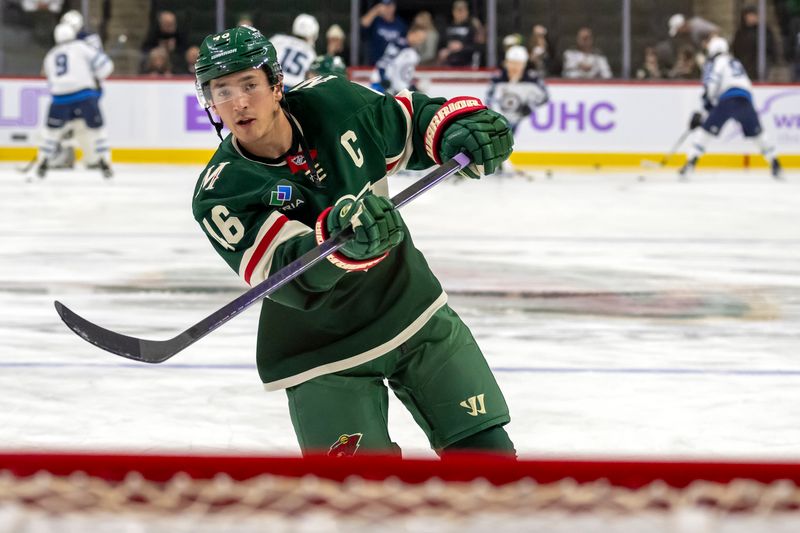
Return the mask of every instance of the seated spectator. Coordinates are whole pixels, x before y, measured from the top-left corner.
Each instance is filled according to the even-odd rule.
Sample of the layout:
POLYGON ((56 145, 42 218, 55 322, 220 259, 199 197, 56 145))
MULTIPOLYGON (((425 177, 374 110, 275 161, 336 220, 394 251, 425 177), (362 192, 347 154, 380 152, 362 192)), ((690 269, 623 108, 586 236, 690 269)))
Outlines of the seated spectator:
POLYGON ((440 40, 440 50, 438 56, 439 64, 447 66, 469 66, 476 67, 480 65, 480 53, 479 46, 485 42, 485 30, 481 22, 476 18, 470 16, 469 7, 466 0, 455 0, 452 5, 450 24, 446 28, 444 34, 440 40))
POLYGON ((578 30, 576 38, 576 48, 565 50, 563 58, 563 77, 575 79, 607 79, 613 77, 606 57, 598 50, 594 47, 592 30, 587 27, 583 27, 578 30))
POLYGON ((561 75, 562 67, 559 56, 545 26, 539 24, 535 24, 532 29, 528 48, 530 51, 530 63, 532 68, 542 77, 561 75))
POLYGON ((394 0, 381 0, 378 4, 374 5, 366 14, 361 17, 360 22, 364 36, 365 64, 372 65, 382 56, 388 43, 392 42, 406 35, 407 27, 404 21, 396 16, 396 5, 394 0))
POLYGON ((195 64, 199 56, 200 50, 198 46, 194 45, 187 48, 185 55, 185 62, 187 66, 185 73, 195 75, 195 64))
MULTIPOLYGON (((740 25, 735 34, 732 49, 733 56, 740 60, 748 75, 753 80, 758 79, 758 26, 759 20, 758 11, 755 6, 748 6, 742 9, 740 21, 740 25)), ((767 68, 774 62, 776 57, 774 36, 770 28, 766 27, 766 50, 767 68)))
POLYGON ((790 57, 793 63, 792 73, 793 81, 800 82, 800 19, 797 19, 798 24, 791 36, 792 40, 791 46, 792 52, 790 57))
POLYGON ((707 20, 696 16, 687 20, 683 14, 678 13, 669 18, 668 24, 670 37, 675 37, 681 35, 688 35, 691 39, 694 46, 701 50, 705 48, 705 45, 709 38, 720 34, 720 27, 707 20))
POLYGON ((417 48, 420 56, 420 65, 431 65, 435 63, 437 55, 437 51, 439 39, 439 33, 435 27, 433 21, 433 17, 429 11, 420 11, 415 16, 411 25, 426 29, 426 34, 425 41, 417 48))
POLYGON ((156 47, 151 49, 148 53, 144 68, 142 73, 154 77, 172 77, 172 69, 170 61, 170 56, 167 50, 162 47, 156 47))
POLYGON ((690 46, 684 46, 679 49, 675 64, 669 72, 668 77, 672 79, 699 79, 701 76, 701 70, 696 57, 694 49, 690 46))
POLYGON ((642 80, 657 80, 665 77, 665 72, 661 67, 654 47, 646 47, 644 51, 644 61, 641 67, 638 68, 636 72, 636 78, 642 80))
POLYGON ((171 64, 178 67, 181 72, 185 67, 184 63, 184 56, 187 46, 187 39, 183 32, 179 31, 176 16, 173 12, 165 10, 158 13, 157 16, 156 24, 151 24, 148 34, 142 45, 142 52, 149 55, 150 50, 160 47, 167 51, 169 58, 171 64))

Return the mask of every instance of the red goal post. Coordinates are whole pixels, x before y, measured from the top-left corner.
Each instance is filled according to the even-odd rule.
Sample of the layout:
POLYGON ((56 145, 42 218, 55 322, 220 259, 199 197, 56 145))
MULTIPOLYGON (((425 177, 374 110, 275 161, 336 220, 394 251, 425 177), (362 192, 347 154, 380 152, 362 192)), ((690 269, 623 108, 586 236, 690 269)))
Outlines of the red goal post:
POLYGON ((176 524, 193 531, 250 531, 248 524, 278 531, 358 531, 366 527, 384 533, 411 530, 418 521, 429 525, 424 531, 486 531, 529 531, 561 525, 601 520, 604 533, 648 526, 648 531, 723 531, 772 531, 787 527, 800 531, 800 463, 557 459, 513 461, 488 455, 453 456, 443 460, 411 459, 363 455, 348 458, 205 455, 132 455, 101 453, 8 453, 0 455, 0 531, 58 531, 77 526, 99 530, 144 523, 147 531, 175 531, 176 524), (19 529, 9 525, 10 517, 32 527, 19 529))

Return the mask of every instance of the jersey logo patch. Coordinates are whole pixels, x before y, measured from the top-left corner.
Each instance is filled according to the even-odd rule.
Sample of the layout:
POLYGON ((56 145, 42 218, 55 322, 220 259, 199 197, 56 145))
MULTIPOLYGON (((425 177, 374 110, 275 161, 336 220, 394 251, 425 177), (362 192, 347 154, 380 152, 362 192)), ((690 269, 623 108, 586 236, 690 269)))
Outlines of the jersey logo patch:
MULTIPOLYGON (((307 160, 304 154, 300 153, 296 154, 291 154, 286 157, 285 160, 291 173, 294 174, 301 172, 307 177, 311 177, 311 171, 307 160)), ((314 162, 314 168, 317 174, 317 178, 321 181, 326 178, 326 173, 317 160, 317 149, 310 149, 309 152, 311 158, 314 162)))
POLYGON ((288 185, 278 185, 275 190, 271 191, 269 205, 279 207, 284 205, 291 200, 292 194, 292 187, 288 185))
POLYGON ((362 433, 356 433, 354 434, 344 434, 339 437, 335 443, 331 446, 327 455, 333 457, 349 457, 354 456, 359 446, 360 441, 363 435, 362 433))
MULTIPOLYGON (((309 169, 307 161, 305 155, 301 153, 297 154, 291 154, 286 157, 286 161, 290 171, 294 174, 300 171, 306 171, 309 169)), ((317 156, 317 151, 316 149, 309 150, 311 158, 315 160, 317 156)))

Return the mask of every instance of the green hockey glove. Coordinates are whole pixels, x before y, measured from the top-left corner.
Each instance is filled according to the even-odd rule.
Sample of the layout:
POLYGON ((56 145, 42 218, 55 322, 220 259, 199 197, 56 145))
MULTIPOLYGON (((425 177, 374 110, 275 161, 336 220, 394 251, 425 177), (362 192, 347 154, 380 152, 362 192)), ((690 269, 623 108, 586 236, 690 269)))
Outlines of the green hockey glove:
POLYGON ((327 217, 327 228, 331 235, 348 226, 352 226, 356 235, 339 250, 346 257, 356 260, 361 261, 384 255, 392 248, 398 245, 404 238, 403 225, 399 213, 389 199, 379 196, 369 194, 360 199, 339 201, 331 210, 327 217))
POLYGON ((473 179, 478 179, 483 175, 493 174, 511 154, 513 147, 513 136, 507 120, 501 115, 489 109, 483 109, 478 111, 458 117, 444 130, 440 144, 439 153, 442 160, 448 160, 461 151, 466 151, 474 163, 460 172, 473 179))

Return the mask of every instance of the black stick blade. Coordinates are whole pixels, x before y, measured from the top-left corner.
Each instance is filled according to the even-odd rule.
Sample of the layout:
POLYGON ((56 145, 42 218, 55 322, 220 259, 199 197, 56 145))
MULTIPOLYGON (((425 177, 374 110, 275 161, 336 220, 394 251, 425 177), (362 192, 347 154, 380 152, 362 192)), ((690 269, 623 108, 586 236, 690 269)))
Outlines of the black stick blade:
POLYGON ((57 312, 66 325, 78 335, 88 342, 104 350, 135 361, 151 363, 160 363, 168 359, 184 347, 180 341, 180 336, 166 341, 157 341, 141 339, 120 334, 98 326, 90 322, 74 312, 58 301, 53 302, 57 312))

